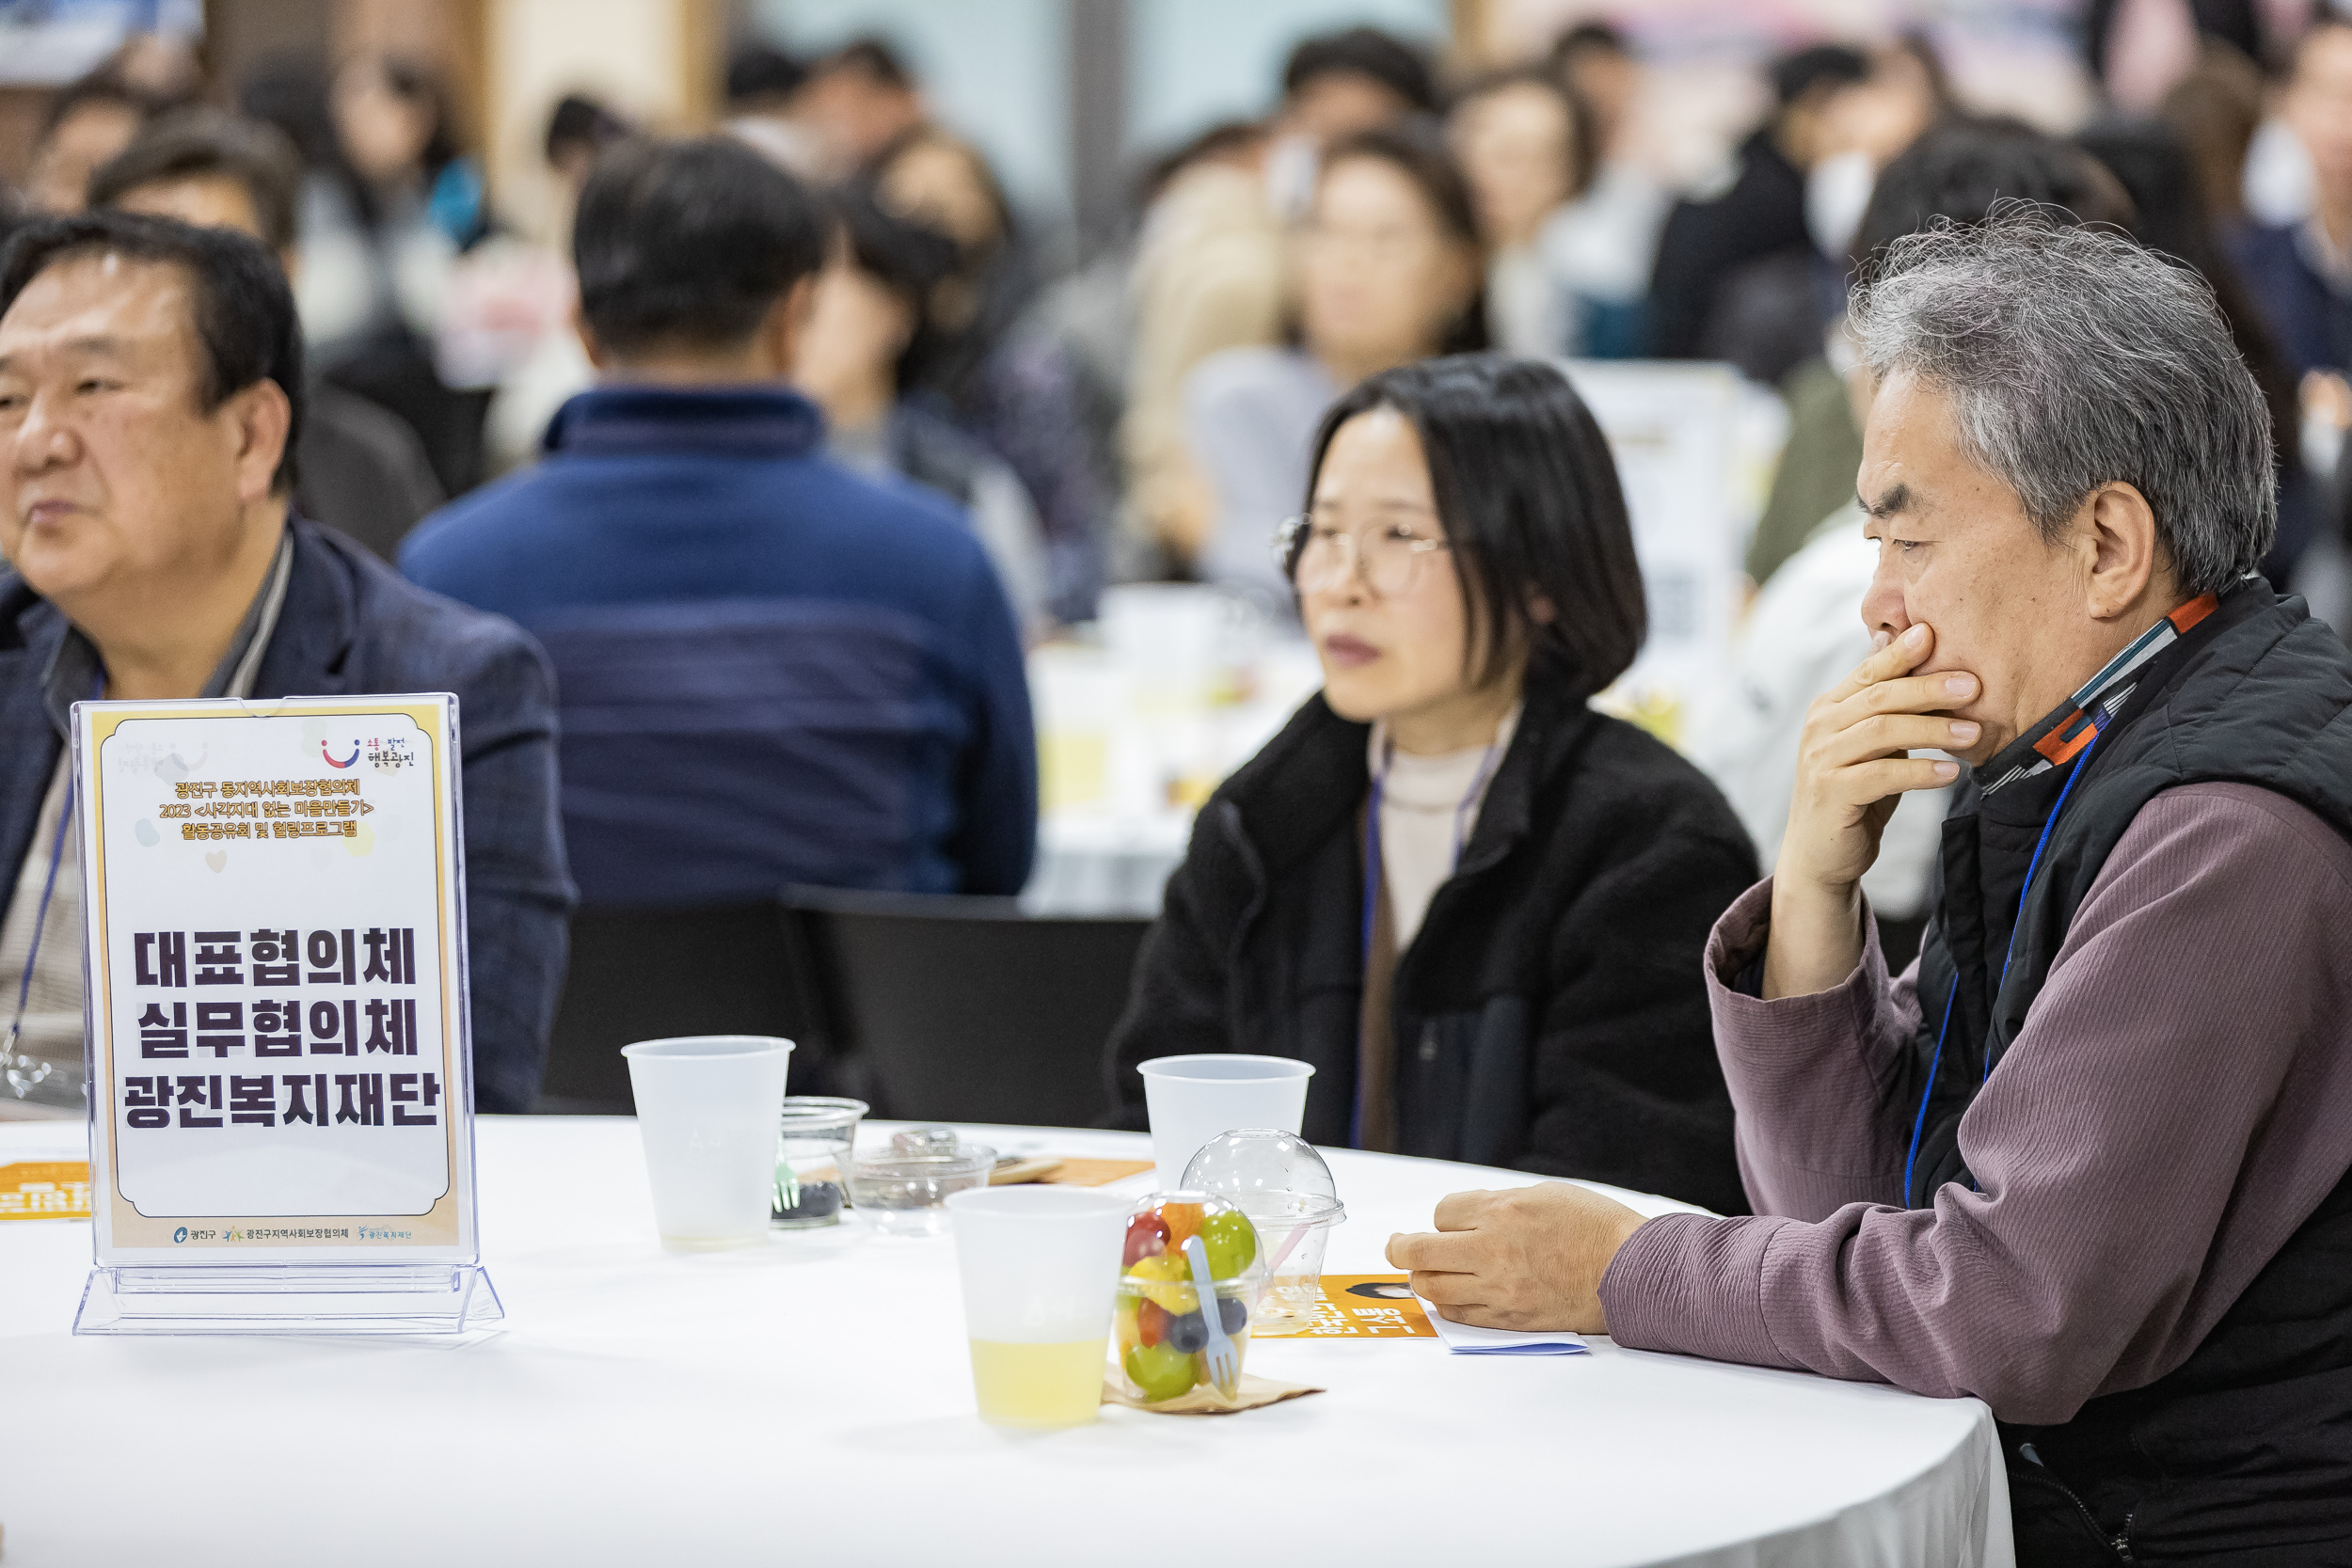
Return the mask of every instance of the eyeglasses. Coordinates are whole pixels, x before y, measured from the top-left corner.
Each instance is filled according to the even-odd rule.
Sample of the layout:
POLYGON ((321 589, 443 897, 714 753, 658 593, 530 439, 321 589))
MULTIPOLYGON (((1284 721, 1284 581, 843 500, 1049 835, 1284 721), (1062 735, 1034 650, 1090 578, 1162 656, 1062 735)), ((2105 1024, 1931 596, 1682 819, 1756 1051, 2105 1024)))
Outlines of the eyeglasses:
POLYGON ((1275 532, 1272 545, 1278 564, 1301 594, 1327 592, 1358 577, 1379 597, 1397 597, 1410 594, 1420 579, 1427 558, 1451 548, 1447 541, 1422 534, 1402 521, 1382 521, 1358 531, 1345 530, 1311 513, 1285 520, 1275 532))

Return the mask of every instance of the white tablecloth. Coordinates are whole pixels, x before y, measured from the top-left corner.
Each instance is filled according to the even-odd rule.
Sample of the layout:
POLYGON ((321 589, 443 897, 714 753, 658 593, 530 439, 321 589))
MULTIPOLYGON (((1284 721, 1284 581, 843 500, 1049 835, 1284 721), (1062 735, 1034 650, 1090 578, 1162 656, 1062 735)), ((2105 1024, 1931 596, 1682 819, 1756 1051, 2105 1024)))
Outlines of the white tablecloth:
MULTIPOLYGON (((1186 1564, 1248 1560, 1400 1563, 2011 1564, 2006 1488, 1987 1407, 1792 1374, 1620 1350, 1599 1339, 1591 1357, 1453 1357, 1433 1340, 1258 1341, 1251 1369, 1329 1391, 1233 1418, 1186 1419, 1109 1408, 1097 1425, 1047 1434, 996 1432, 974 1416, 950 1241, 881 1238, 853 1224, 734 1253, 672 1256, 657 1246, 634 1124, 623 1118, 490 1118, 480 1123, 482 1246, 508 1314, 504 1327, 456 1345, 361 1339, 73 1339, 68 1331, 89 1260, 87 1223, 0 1223, 0 1516, 7 1568, 102 1565, 628 1564, 1186 1564)), ((1330 1156, 1350 1217, 1332 1238, 1331 1273, 1376 1273, 1391 1231, 1425 1227, 1435 1199, 1463 1186, 1519 1184, 1515 1173, 1341 1151, 1330 1156)), ((1003 1148, 1148 1158, 1135 1134, 993 1129, 1003 1148)), ((56 1131, 0 1126, 0 1157, 55 1145, 56 1131)))

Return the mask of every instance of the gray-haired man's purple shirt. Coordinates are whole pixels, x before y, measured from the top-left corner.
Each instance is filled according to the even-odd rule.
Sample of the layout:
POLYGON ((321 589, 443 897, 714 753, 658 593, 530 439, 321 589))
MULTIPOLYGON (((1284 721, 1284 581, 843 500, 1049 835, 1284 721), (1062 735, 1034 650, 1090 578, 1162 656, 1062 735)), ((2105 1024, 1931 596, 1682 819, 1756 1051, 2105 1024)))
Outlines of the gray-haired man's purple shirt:
POLYGON ((1717 1038, 1737 1111, 1739 1158, 1758 1218, 1669 1215, 1645 1223, 1611 1263, 1599 1293, 1617 1343, 1890 1383, 1926 1395, 1982 1397, 2004 1420, 2061 1423, 2093 1396, 2144 1386, 2180 1364, 2352 1164, 2352 845, 2284 796, 2244 784, 2195 784, 2156 795, 2131 823, 2083 901, 2025 1026, 1959 1127, 1960 1150, 1982 1190, 1947 1183, 1929 1211, 1899 1208, 1911 1106, 1891 1104, 1895 1067, 1918 1025, 1915 971, 1890 980, 1873 937, 1856 971, 1835 990, 1766 1002, 1730 989, 1767 937, 1771 883, 1749 890, 1718 923, 1706 958, 1717 1038))

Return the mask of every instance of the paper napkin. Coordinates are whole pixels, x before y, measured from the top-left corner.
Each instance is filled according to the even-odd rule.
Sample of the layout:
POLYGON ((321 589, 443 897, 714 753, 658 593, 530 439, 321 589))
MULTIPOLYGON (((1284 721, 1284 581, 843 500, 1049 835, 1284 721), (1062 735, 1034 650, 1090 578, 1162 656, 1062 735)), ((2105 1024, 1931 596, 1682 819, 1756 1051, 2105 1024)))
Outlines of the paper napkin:
POLYGON ((1164 1415, 1211 1416, 1229 1415, 1325 1391, 1321 1387, 1296 1385, 1262 1377, 1245 1371, 1239 1380, 1237 1400, 1228 1403, 1212 1386, 1200 1386, 1174 1399, 1152 1404, 1124 1392, 1116 1375, 1106 1371, 1103 1399, 1105 1403, 1164 1415))
POLYGON ((1577 1333, 1564 1331, 1513 1331, 1469 1325, 1447 1320, 1424 1301, 1426 1316, 1438 1338, 1455 1354, 1590 1354, 1590 1349, 1577 1333))

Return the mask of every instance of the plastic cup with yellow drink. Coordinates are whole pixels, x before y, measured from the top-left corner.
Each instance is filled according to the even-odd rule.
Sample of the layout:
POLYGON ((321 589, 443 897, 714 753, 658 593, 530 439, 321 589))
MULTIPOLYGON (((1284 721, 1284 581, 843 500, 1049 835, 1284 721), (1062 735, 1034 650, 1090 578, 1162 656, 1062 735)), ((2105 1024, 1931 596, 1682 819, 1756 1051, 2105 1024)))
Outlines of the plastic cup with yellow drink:
POLYGON ((1020 1185, 959 1191, 946 1200, 956 1244, 979 1415, 995 1425, 1058 1428, 1091 1421, 1097 1414, 1130 1200, 1114 1195, 1071 1187, 1020 1185))

